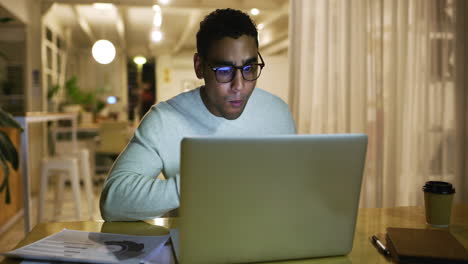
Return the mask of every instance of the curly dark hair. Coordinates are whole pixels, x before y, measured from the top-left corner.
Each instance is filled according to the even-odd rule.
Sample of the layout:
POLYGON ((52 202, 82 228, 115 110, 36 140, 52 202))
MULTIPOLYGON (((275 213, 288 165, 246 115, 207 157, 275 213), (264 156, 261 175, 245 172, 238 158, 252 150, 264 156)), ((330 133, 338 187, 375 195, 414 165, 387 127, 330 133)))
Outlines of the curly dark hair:
POLYGON ((244 35, 250 36, 254 38, 258 48, 258 32, 255 24, 247 14, 239 10, 227 8, 228 9, 217 9, 206 16, 203 21, 200 22, 200 28, 196 35, 197 43, 197 52, 202 57, 206 57, 208 51, 212 43, 225 37, 238 38, 244 35))

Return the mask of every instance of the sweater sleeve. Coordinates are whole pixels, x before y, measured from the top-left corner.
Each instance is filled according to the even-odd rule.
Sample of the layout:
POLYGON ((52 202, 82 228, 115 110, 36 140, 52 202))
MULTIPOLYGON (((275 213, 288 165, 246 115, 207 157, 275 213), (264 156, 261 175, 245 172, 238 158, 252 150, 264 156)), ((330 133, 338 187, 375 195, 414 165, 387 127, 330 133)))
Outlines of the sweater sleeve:
POLYGON ((169 211, 179 207, 179 187, 180 177, 178 174, 165 180, 157 179, 157 175, 163 170, 163 163, 158 151, 158 131, 161 131, 159 116, 153 113, 146 116, 131 141, 116 161, 103 187, 100 202, 101 213, 104 220, 109 221, 129 221, 151 219, 160 216, 169 211))

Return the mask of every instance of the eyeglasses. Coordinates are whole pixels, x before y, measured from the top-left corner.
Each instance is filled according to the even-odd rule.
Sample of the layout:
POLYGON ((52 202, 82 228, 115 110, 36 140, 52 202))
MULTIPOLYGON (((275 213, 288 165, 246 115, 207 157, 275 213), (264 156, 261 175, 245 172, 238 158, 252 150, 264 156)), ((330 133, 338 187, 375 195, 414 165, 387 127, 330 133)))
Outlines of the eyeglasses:
POLYGON ((261 60, 261 63, 251 63, 241 66, 225 66, 215 67, 211 66, 207 63, 210 68, 215 74, 216 80, 220 83, 228 83, 232 81, 235 77, 237 70, 240 70, 242 75, 243 79, 247 81, 253 81, 259 78, 262 70, 265 65, 264 61, 259 52, 258 54, 261 60))

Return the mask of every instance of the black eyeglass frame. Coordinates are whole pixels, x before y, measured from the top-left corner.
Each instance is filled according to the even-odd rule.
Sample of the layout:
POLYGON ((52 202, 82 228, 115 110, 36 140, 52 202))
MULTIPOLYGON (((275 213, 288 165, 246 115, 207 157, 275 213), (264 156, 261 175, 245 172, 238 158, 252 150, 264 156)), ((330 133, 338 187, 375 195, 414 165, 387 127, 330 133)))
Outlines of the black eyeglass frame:
POLYGON ((260 77, 262 69, 264 68, 266 64, 265 63, 260 53, 261 52, 257 52, 258 56, 259 55, 261 62, 262 63, 251 63, 241 66, 234 66, 232 65, 219 67, 215 67, 211 66, 207 61, 206 63, 213 72, 214 72, 216 81, 220 83, 228 83, 233 81, 236 75, 236 71, 239 70, 241 71, 241 75, 244 80, 247 81, 254 81, 258 79, 260 77), (232 75, 232 78, 228 81, 222 82, 218 80, 217 76, 217 72, 220 68, 224 68, 222 67, 231 67, 236 70, 234 72, 232 75), (246 79, 246 77, 244 75, 243 68, 247 66, 251 66, 252 65, 256 65, 260 67, 260 72, 256 78, 251 80, 246 79))

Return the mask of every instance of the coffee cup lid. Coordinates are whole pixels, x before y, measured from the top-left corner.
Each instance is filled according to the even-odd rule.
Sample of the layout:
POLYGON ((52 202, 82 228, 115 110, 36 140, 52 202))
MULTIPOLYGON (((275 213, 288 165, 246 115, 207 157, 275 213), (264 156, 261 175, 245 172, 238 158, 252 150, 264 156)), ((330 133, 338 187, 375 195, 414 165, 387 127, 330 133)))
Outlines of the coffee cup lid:
POLYGON ((429 181, 427 182, 426 182, 423 188, 423 191, 437 194, 451 194, 455 193, 455 188, 453 188, 452 184, 448 183, 449 182, 435 181, 429 181))

